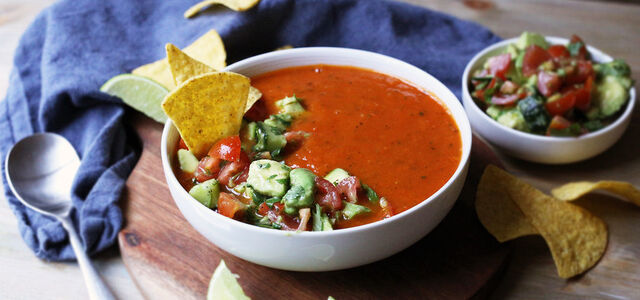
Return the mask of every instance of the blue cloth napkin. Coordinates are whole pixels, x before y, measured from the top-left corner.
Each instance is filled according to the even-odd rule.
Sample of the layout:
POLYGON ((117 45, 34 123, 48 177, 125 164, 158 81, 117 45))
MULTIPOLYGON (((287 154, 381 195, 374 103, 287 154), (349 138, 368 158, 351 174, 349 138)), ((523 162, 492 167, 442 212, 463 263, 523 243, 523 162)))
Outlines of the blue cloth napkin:
MULTIPOLYGON (((258 6, 242 14, 222 7, 211 8, 189 21, 183 18, 183 12, 197 1, 146 0, 142 1, 102 1, 72 0, 59 2, 41 12, 22 37, 16 52, 6 100, 0 103, 0 150, 3 159, 12 145, 20 139, 36 132, 57 132, 69 139, 83 161, 72 191, 73 205, 72 217, 88 252, 95 253, 113 244, 122 224, 122 215, 117 203, 128 175, 137 161, 137 139, 124 124, 125 107, 120 100, 98 92, 100 85, 111 77, 165 56, 164 45, 168 42, 184 47, 213 27, 221 34, 228 52, 229 63, 288 44, 295 46, 333 46, 363 49, 396 57, 423 69, 442 81, 459 97, 461 75, 466 64, 476 52, 500 39, 479 25, 408 4, 378 0, 341 0, 329 1, 307 0, 262 0, 258 6)), ((6 197, 17 218, 21 236, 38 257, 49 260, 68 260, 74 258, 67 236, 60 223, 24 207, 11 193, 7 185, 3 166, 3 182, 6 197)))

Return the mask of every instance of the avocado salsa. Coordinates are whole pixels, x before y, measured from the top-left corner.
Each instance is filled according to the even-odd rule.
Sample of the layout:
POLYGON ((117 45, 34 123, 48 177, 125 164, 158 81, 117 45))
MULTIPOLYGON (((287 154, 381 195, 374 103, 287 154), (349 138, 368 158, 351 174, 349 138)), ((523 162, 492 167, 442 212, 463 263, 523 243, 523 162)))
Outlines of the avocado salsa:
POLYGON ((596 131, 611 123, 619 116, 629 99, 629 90, 633 83, 630 77, 630 67, 622 60, 618 59, 605 63, 597 63, 591 60, 585 44, 580 37, 573 35, 568 45, 550 45, 543 36, 535 33, 524 32, 516 43, 509 44, 503 53, 488 58, 482 68, 475 71, 471 79, 470 92, 476 104, 492 118, 502 125, 528 133, 551 136, 579 136, 583 134, 596 131))
POLYGON ((204 157, 196 158, 187 148, 181 139, 178 143, 173 169, 182 186, 199 202, 224 216, 262 227, 285 230, 324 231, 357 226, 390 217, 415 205, 437 191, 454 173, 461 156, 461 141, 459 132, 451 116, 439 103, 426 93, 397 79, 367 70, 337 66, 314 65, 282 69, 252 78, 252 84, 262 91, 263 97, 245 114, 239 135, 225 138, 215 143, 204 157), (433 133, 431 138, 417 132, 402 133, 412 127, 425 133, 428 127, 433 133), (400 113, 413 117, 403 119, 394 116, 400 113), (415 186, 409 191, 404 191, 406 185, 415 186), (409 158, 407 151, 417 154, 409 158))

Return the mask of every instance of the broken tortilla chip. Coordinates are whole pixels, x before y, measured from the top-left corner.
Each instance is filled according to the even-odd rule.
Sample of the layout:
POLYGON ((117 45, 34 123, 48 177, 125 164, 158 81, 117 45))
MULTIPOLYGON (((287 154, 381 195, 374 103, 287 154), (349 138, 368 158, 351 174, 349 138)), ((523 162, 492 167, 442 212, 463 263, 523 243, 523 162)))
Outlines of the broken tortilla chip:
POLYGON ((558 199, 564 201, 572 201, 596 190, 603 190, 614 194, 640 207, 640 190, 634 187, 631 183, 619 181, 606 181, 590 182, 584 181, 582 182, 575 182, 566 184, 552 190, 552 195, 558 199))
POLYGON ((172 44, 168 43, 166 47, 167 58, 171 73, 176 85, 179 85, 189 79, 198 75, 215 72, 215 69, 189 56, 172 44))
MULTIPOLYGON (((499 168, 490 165, 485 170, 480 182, 478 197, 492 197, 506 203, 505 198, 515 203, 523 215, 530 224, 545 240, 552 254, 559 276, 563 278, 569 278, 582 273, 596 264, 604 253, 608 239, 608 233, 606 225, 602 220, 581 207, 555 199, 547 195, 499 168), (496 185, 495 189, 486 187, 486 185, 496 185)), ((494 205, 494 209, 501 210, 510 210, 506 218, 502 217, 503 222, 502 226, 523 226, 521 221, 510 205, 502 206, 494 205), (513 220, 512 224, 504 223, 505 220, 513 220)), ((513 230, 517 232, 530 232, 530 228, 525 225, 525 229, 513 230)), ((494 225, 485 228, 493 235, 494 225)), ((483 202, 492 200, 490 199, 477 199, 483 202)), ((480 222, 485 224, 487 216, 484 212, 485 220, 480 222)), ((501 216, 506 214, 499 212, 496 216, 501 216)))
MULTIPOLYGON (((203 74, 215 72, 215 69, 191 57, 172 44, 166 44, 167 58, 170 70, 176 85, 179 85, 191 78, 203 74)), ((251 87, 250 88, 245 108, 245 112, 249 110, 253 105, 257 101, 263 96, 257 88, 251 87)))
POLYGON ((162 103, 162 108, 175 125, 188 148, 196 157, 200 158, 204 156, 212 145, 220 139, 228 136, 237 135, 240 129, 250 85, 250 79, 240 74, 228 72, 219 72, 200 75, 189 79, 168 95, 162 103))
POLYGON ((220 4, 225 6, 235 11, 245 11, 252 8, 260 2, 260 0, 206 0, 198 3, 189 8, 184 14, 184 18, 190 18, 194 16, 200 12, 204 8, 211 5, 220 4))
MULTIPOLYGON (((214 30, 210 30, 195 41, 190 45, 184 48, 184 52, 191 57, 217 70, 223 69, 226 65, 226 53, 223 42, 218 33, 214 30)), ((138 67, 132 71, 133 74, 150 78, 166 87, 168 90, 172 90, 176 87, 167 58, 164 58, 155 62, 138 67)))

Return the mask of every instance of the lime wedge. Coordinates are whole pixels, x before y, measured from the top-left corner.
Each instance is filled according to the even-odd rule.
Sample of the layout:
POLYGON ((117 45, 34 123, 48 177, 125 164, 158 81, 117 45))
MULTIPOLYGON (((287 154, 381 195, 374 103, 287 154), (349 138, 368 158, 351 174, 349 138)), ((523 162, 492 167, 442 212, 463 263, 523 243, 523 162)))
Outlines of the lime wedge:
POLYGON ((221 260, 219 265, 214 272, 209 285, 207 296, 207 300, 250 300, 250 298, 245 295, 235 276, 227 267, 223 260, 221 260))
POLYGON ((145 77, 129 74, 120 74, 110 79, 101 86, 100 91, 121 98, 124 103, 148 116, 158 122, 163 123, 167 120, 167 117, 161 108, 161 103, 165 97, 169 92, 165 87, 154 81, 145 77))

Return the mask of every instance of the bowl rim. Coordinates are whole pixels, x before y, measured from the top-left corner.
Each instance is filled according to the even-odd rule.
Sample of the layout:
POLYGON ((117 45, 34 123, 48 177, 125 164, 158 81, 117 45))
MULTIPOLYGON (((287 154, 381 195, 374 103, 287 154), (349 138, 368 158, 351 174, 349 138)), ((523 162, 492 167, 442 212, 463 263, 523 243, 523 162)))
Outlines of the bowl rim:
MULTIPOLYGON (((624 111, 611 123, 599 130, 575 137, 563 137, 539 135, 522 131, 505 126, 488 116, 485 112, 480 109, 471 96, 469 90, 468 85, 472 70, 473 65, 479 60, 488 58, 488 53, 496 50, 500 48, 505 48, 510 44, 515 43, 520 37, 514 37, 494 44, 487 47, 475 55, 468 63, 465 68, 462 78, 462 96, 463 100, 468 99, 472 104, 470 109, 481 115, 481 119, 490 123, 495 127, 502 129, 520 138, 530 139, 535 141, 559 143, 572 142, 580 140, 594 139, 600 136, 606 135, 620 126, 629 118, 633 111, 635 106, 636 91, 633 85, 629 90, 629 100, 624 111)), ((594 47, 587 44, 587 49, 591 55, 599 57, 598 62, 609 62, 614 60, 611 56, 594 47)), ((552 36, 544 36, 546 41, 552 45, 560 44, 565 45, 569 43, 569 39, 552 36)), ((592 56, 592 62, 595 61, 592 56)))
MULTIPOLYGON (((302 238, 313 238, 344 235, 370 230, 396 222, 407 216, 415 213, 441 195, 459 179, 469 162, 472 140, 472 132, 470 124, 462 103, 449 88, 433 76, 425 71, 404 61, 382 54, 357 49, 338 47, 301 47, 264 53, 241 60, 226 67, 223 71, 242 67, 266 60, 270 60, 307 52, 311 54, 319 52, 329 52, 333 55, 352 55, 360 57, 365 56, 379 60, 385 60, 389 63, 395 64, 397 67, 419 72, 421 76, 425 76, 432 84, 439 85, 443 88, 444 93, 437 95, 430 89, 420 86, 405 78, 388 74, 369 68, 356 67, 384 74, 404 81, 424 91, 441 103, 449 113, 454 120, 459 129, 461 141, 461 155, 460 160, 455 171, 440 188, 427 198, 406 210, 391 217, 358 226, 330 231, 293 231, 275 230, 253 225, 223 216, 204 206, 189 194, 179 183, 174 173, 167 157, 168 137, 169 133, 174 126, 171 119, 166 119, 161 138, 161 159, 167 183, 178 187, 180 197, 189 199, 189 205, 195 205, 199 211, 206 211, 205 214, 217 221, 222 222, 257 233, 285 237, 298 236, 302 238), (451 105, 456 106, 460 113, 460 120, 453 115, 451 105), (443 98, 449 99, 447 103, 443 98)), ((347 64, 334 64, 338 66, 351 66, 347 64)), ((313 65, 313 63, 299 65, 313 65)), ((334 65, 329 62, 325 65, 334 65)))

